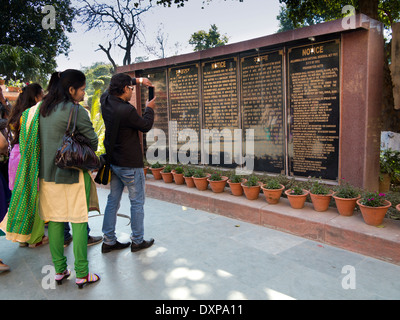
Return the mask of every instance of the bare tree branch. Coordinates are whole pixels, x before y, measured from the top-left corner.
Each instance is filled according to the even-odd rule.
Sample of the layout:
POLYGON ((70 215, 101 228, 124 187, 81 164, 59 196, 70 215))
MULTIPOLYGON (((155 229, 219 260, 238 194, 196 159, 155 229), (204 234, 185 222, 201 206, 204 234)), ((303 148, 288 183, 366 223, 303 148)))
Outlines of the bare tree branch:
POLYGON ((115 73, 117 68, 117 66, 115 62, 112 58, 110 52, 112 45, 110 41, 107 49, 105 49, 105 47, 100 44, 99 45, 100 49, 94 50, 96 51, 101 50, 105 52, 109 60, 113 66, 112 74, 113 73, 115 73))
MULTIPOLYGON (((96 1, 91 5, 88 0, 83 0, 83 5, 79 10, 81 18, 80 23, 87 26, 87 31, 94 29, 102 30, 106 26, 114 35, 110 42, 114 43, 125 52, 123 60, 123 66, 132 63, 132 49, 138 39, 140 20, 140 15, 146 12, 152 7, 151 0, 148 5, 141 7, 143 0, 141 0, 131 3, 131 0, 116 0, 116 4, 112 5, 108 4, 100 4, 96 1)), ((99 45, 100 49, 106 53, 110 61, 111 56, 110 51, 111 48, 107 49, 99 45)))

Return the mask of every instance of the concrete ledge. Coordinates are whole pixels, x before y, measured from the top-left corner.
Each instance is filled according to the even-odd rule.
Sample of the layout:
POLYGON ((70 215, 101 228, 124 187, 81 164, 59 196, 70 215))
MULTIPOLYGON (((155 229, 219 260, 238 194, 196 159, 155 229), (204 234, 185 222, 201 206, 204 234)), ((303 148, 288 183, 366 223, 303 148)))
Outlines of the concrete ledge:
POLYGON ((256 200, 247 200, 244 195, 239 197, 231 194, 228 187, 223 193, 215 194, 209 189, 205 191, 200 191, 195 188, 189 188, 185 185, 168 184, 160 180, 154 180, 152 176, 146 176, 146 196, 153 198, 221 215, 293 234, 302 237, 331 245, 396 264, 400 264, 400 221, 385 219, 383 227, 373 227, 364 223, 361 213, 357 212, 351 217, 340 216, 335 208, 330 208, 325 212, 314 211, 311 203, 307 203, 304 209, 292 209, 286 198, 281 198, 279 203, 273 206, 267 203, 263 194, 256 200))

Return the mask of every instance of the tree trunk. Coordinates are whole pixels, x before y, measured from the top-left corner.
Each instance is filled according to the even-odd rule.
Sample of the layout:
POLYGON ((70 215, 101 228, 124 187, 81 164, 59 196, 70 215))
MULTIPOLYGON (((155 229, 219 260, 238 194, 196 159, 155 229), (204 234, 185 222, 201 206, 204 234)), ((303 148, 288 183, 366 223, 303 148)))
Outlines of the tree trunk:
POLYGON ((378 8, 379 0, 360 0, 358 1, 360 13, 364 14, 368 16, 373 19, 378 20, 378 8))

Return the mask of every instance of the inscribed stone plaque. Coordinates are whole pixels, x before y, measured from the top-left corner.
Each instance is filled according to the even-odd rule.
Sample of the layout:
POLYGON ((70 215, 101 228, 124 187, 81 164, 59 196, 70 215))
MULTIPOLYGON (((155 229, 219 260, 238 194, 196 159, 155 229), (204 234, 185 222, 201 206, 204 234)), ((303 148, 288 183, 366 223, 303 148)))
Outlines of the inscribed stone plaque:
POLYGON ((254 129, 254 170, 275 173, 285 173, 285 129, 283 124, 284 114, 283 83, 283 50, 260 54, 256 56, 245 57, 241 59, 241 73, 242 77, 241 86, 241 92, 243 129, 254 129))
POLYGON ((190 150, 197 149, 197 155, 190 155, 188 151, 184 154, 191 157, 191 163, 194 162, 194 156, 196 156, 196 164, 199 160, 200 117, 199 74, 199 64, 177 67, 169 69, 169 91, 170 123, 171 143, 175 143, 178 151, 187 150, 181 146, 193 143, 196 145, 190 147, 190 150), (181 139, 185 138, 185 141, 180 141, 181 139), (195 138, 192 134, 196 133, 195 138))
POLYGON ((214 130, 208 135, 203 137, 203 148, 205 148, 205 158, 209 153, 208 163, 215 165, 222 164, 229 167, 233 164, 233 140, 234 134, 233 130, 239 128, 239 114, 237 88, 237 57, 202 63, 203 91, 202 99, 203 103, 203 129, 214 130), (220 143, 212 143, 212 147, 208 149, 207 142, 212 140, 211 139, 220 143), (211 148, 218 145, 219 148, 211 148))
POLYGON ((316 43, 309 45, 289 49, 288 55, 289 109, 290 120, 289 125, 289 163, 291 175, 319 177, 330 180, 336 180, 338 176, 339 134, 339 53, 340 44, 338 39, 333 41, 316 43))

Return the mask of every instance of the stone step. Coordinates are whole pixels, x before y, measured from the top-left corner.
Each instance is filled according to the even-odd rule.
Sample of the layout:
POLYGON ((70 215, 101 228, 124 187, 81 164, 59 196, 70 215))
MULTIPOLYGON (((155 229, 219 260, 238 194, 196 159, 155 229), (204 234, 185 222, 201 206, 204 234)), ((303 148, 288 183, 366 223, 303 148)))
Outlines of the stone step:
POLYGON ((312 204, 306 202, 304 209, 292 209, 287 199, 282 197, 277 205, 268 204, 263 194, 256 200, 247 200, 245 196, 235 196, 230 193, 228 186, 223 193, 214 193, 209 189, 205 191, 199 191, 195 188, 189 188, 185 185, 177 185, 173 183, 165 183, 161 180, 155 180, 151 175, 146 177, 146 196, 157 199, 221 215, 278 230, 323 243, 331 245, 396 264, 400 264, 400 221, 385 219, 383 225, 379 227, 370 226, 365 223, 360 212, 356 210, 353 216, 348 217, 340 216, 335 208, 330 208, 324 212, 318 212, 313 209, 312 204))

